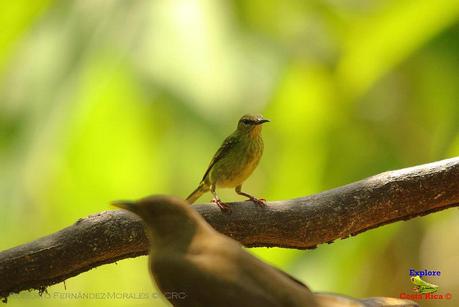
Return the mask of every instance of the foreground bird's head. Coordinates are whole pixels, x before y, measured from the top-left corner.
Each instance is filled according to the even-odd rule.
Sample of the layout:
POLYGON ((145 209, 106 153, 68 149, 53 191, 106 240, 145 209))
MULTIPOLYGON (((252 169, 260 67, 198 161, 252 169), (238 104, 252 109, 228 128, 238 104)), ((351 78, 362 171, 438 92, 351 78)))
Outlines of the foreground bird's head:
POLYGON ((148 220, 152 216, 167 215, 172 214, 177 215, 184 215, 188 211, 189 207, 184 201, 178 198, 172 196, 160 195, 156 195, 152 196, 149 196, 135 201, 131 200, 121 200, 113 201, 111 204, 119 208, 124 209, 136 214, 144 220, 148 220))
POLYGON ((150 241, 154 243, 161 242, 170 242, 171 240, 178 244, 185 244, 200 226, 202 218, 183 200, 175 197, 162 195, 155 195, 146 197, 136 201, 122 200, 112 202, 113 205, 119 208, 127 210, 135 214, 141 218, 145 225, 147 235, 150 241))
POLYGON ((247 114, 243 116, 242 116, 238 123, 238 125, 237 129, 242 132, 260 132, 261 130, 261 125, 264 123, 269 122, 269 120, 264 118, 261 114, 247 114))

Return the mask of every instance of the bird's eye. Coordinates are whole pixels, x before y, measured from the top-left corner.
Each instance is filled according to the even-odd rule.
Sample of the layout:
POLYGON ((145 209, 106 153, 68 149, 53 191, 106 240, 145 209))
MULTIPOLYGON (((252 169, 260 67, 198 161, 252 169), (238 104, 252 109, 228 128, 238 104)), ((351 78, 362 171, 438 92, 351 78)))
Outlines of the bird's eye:
POLYGON ((243 119, 242 122, 247 125, 251 124, 251 121, 248 119, 243 119))

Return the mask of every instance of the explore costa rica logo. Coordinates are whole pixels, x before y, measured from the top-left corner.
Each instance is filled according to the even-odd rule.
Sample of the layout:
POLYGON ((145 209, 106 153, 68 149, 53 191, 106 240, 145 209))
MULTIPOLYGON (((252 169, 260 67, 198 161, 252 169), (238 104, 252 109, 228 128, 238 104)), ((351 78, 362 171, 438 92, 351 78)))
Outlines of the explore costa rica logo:
POLYGON ((416 271, 414 268, 409 270, 410 281, 413 286, 412 290, 416 293, 400 293, 400 299, 421 300, 449 300, 452 298, 452 294, 448 292, 446 293, 436 293, 440 288, 439 286, 433 283, 424 280, 425 276, 436 277, 441 277, 441 271, 430 270, 416 271))
POLYGON ((415 285, 413 289, 416 292, 423 294, 428 293, 432 293, 437 292, 439 287, 438 286, 427 282, 421 279, 419 275, 410 278, 410 279, 413 285, 414 284, 415 285))

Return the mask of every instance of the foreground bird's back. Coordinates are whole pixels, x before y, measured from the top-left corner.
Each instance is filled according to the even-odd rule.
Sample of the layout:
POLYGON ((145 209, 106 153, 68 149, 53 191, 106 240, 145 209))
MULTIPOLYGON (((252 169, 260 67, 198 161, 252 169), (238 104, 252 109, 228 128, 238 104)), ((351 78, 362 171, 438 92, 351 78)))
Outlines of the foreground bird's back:
POLYGON ((304 286, 295 281, 285 274, 260 261, 243 250, 237 242, 216 234, 211 239, 207 236, 205 241, 194 241, 186 253, 157 253, 150 263, 152 273, 159 287, 163 293, 170 293, 166 297, 176 306, 211 306, 215 307, 240 306, 313 306, 312 293, 304 286))

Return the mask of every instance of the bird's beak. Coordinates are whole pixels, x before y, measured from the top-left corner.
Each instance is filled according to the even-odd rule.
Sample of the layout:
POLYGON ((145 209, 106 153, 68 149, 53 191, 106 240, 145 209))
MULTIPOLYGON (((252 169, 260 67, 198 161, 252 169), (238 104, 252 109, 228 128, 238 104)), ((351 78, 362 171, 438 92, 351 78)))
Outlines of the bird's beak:
POLYGON ((261 124, 268 122, 270 122, 270 120, 263 118, 262 119, 258 119, 257 122, 258 125, 261 124))
POLYGON ((135 211, 136 205, 137 204, 133 201, 123 200, 119 200, 111 202, 111 206, 112 205, 116 207, 130 211, 135 211))

